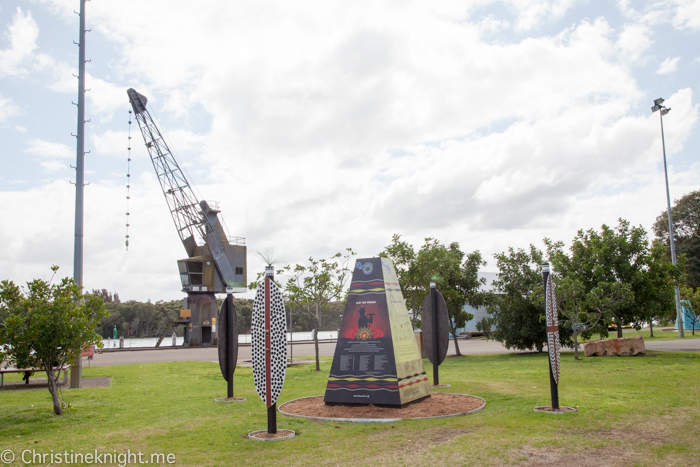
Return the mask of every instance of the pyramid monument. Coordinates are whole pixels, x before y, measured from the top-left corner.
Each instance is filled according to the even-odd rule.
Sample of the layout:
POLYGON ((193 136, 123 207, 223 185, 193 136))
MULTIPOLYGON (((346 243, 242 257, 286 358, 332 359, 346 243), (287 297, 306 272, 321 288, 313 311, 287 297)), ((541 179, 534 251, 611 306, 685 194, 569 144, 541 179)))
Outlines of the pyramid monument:
POLYGON ((372 404, 388 406, 399 406, 430 396, 430 387, 392 261, 387 258, 376 257, 356 260, 324 400, 326 404, 372 404))

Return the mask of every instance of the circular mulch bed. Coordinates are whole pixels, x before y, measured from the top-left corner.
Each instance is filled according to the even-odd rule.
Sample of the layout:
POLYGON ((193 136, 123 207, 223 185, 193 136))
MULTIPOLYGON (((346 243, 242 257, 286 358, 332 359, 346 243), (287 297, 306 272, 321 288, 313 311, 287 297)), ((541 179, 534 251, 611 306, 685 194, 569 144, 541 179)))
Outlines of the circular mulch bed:
POLYGON ((230 397, 225 397, 223 398, 217 398, 216 397, 215 402, 240 402, 247 401, 247 398, 238 397, 234 397, 228 398, 230 397))
POLYGON ((549 406, 542 406, 538 407, 535 407, 533 411, 557 414, 572 413, 577 412, 577 409, 570 407, 565 406, 561 406, 556 410, 549 406))
POLYGON ((392 422, 404 419, 424 419, 467 415, 483 409, 486 404, 484 399, 478 397, 462 394, 434 393, 429 397, 417 402, 411 403, 401 408, 380 407, 372 404, 351 406, 347 405, 324 405, 323 396, 315 396, 293 400, 280 406, 279 411, 288 416, 324 420, 362 422, 392 422))
POLYGON ((292 430, 277 430, 277 433, 271 434, 266 431, 268 430, 258 430, 260 431, 255 431, 248 434, 248 438, 259 441, 271 441, 291 438, 295 436, 295 432, 292 430))

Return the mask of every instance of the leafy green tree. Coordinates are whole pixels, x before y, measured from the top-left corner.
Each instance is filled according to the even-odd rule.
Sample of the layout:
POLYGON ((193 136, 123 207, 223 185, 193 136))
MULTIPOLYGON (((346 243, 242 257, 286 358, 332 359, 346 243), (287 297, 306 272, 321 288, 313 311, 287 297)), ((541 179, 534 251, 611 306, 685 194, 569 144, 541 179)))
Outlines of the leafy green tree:
POLYGON ((413 310, 414 328, 420 316, 423 301, 429 292, 429 282, 434 280, 446 303, 449 319, 449 329, 453 337, 457 355, 461 355, 455 330, 465 326, 467 322, 474 318, 474 315, 464 310, 465 303, 475 307, 484 305, 489 295, 482 290, 486 280, 478 277, 479 268, 486 264, 479 251, 466 254, 460 249, 459 243, 455 242, 445 245, 435 239, 426 238, 424 244, 417 253, 413 251, 413 246, 400 240, 400 235, 393 235, 391 245, 387 246, 380 256, 389 257, 394 262, 402 292, 409 308, 413 310))
MULTIPOLYGON (((5 280, 0 283, 0 307, 3 318, 0 328, 0 342, 5 344, 2 357, 7 360, 6 365, 16 365, 37 368, 43 368, 47 376, 49 391, 52 397, 55 412, 58 416, 63 414, 58 392, 58 382, 62 367, 69 365, 80 353, 84 346, 91 345, 102 346, 101 338, 95 331, 101 320, 108 312, 101 297, 81 294, 81 288, 71 278, 63 278, 59 285, 39 279, 29 282, 25 291, 11 281, 5 280)), ((51 269, 56 272, 59 267, 55 266, 51 269)))
MULTIPOLYGON (((496 328, 492 333, 493 338, 502 343, 505 347, 526 350, 536 349, 540 353, 547 340, 546 331, 542 272, 543 254, 534 245, 530 245, 530 251, 510 248, 505 252, 494 255, 499 271, 498 279, 493 282, 494 294, 489 306, 489 311, 496 328)), ((566 329, 560 327, 560 337, 563 343, 566 329)))
POLYGON ((412 245, 405 241, 401 241, 401 235, 393 234, 391 244, 377 255, 391 259, 394 264, 395 269, 402 293, 405 300, 407 309, 413 311, 412 322, 413 329, 417 329, 422 303, 429 289, 429 281, 432 276, 430 272, 426 275, 425 271, 421 271, 415 265, 417 255, 412 245))
MULTIPOLYGON (((98 327, 98 333, 104 338, 111 338, 115 325, 119 331, 120 335, 128 337, 155 337, 159 339, 155 346, 159 346, 163 339, 171 335, 174 330, 178 335, 182 335, 182 328, 173 325, 173 321, 179 316, 179 311, 182 306, 182 300, 160 301, 155 303, 130 300, 125 302, 113 301, 105 303, 111 314, 104 318, 98 327)), ((96 296, 104 297, 103 293, 96 296)))
POLYGON ((346 294, 345 286, 352 273, 348 266, 351 257, 356 254, 349 247, 344 254, 339 252, 329 259, 314 260, 310 257, 307 265, 297 264, 294 268, 287 266, 280 271, 282 275, 289 274, 288 280, 284 286, 286 298, 289 306, 313 318, 315 326, 314 340, 316 363, 316 371, 320 371, 318 332, 323 326, 323 311, 329 307, 332 302, 341 299, 345 302, 346 294))
POLYGON ((488 317, 483 317, 476 325, 476 330, 483 333, 488 342, 491 333, 492 325, 492 319, 488 317))
POLYGON ((609 291, 617 290, 617 301, 608 303, 610 315, 605 324, 614 323, 617 329, 617 337, 621 339, 623 325, 632 324, 639 330, 642 323, 649 322, 659 314, 670 313, 675 307, 673 299, 673 282, 681 277, 680 270, 664 260, 665 247, 657 242, 649 246, 646 232, 641 226, 635 227, 625 220, 619 218, 618 225, 613 229, 604 224, 599 232, 594 229, 578 232, 570 248, 570 256, 562 255, 560 243, 558 249, 547 240, 549 252, 558 274, 562 277, 569 277, 580 282, 586 295, 596 288, 609 291), (628 290, 632 293, 632 300, 627 300, 623 289, 628 290))
MULTIPOLYGON (((671 207, 676 252, 678 256, 686 255, 687 286, 695 290, 700 286, 700 190, 685 194, 680 200, 676 200, 675 205, 671 207)), ((668 222, 668 211, 664 210, 657 218, 653 226, 653 230, 657 238, 661 239, 667 247, 666 257, 670 262, 670 248, 668 222)))
POLYGON ((636 284, 633 285, 634 301, 639 310, 640 320, 635 327, 640 328, 643 323, 648 323, 650 327, 650 337, 653 337, 653 324, 654 320, 662 321, 675 319, 677 313, 675 303, 675 284, 683 283, 683 272, 686 258, 681 258, 676 268, 667 257, 667 249, 659 239, 653 241, 646 254, 645 265, 636 284))

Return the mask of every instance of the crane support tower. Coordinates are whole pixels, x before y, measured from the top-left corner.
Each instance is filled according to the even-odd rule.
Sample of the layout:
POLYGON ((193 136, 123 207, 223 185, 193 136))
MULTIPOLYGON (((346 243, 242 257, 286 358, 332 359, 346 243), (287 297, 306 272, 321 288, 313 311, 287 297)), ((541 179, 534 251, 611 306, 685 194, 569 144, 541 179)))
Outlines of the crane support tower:
POLYGON ((183 290, 187 295, 177 323, 185 326, 184 346, 213 345, 217 344, 216 325, 217 310, 216 293, 226 293, 228 288, 244 292, 247 281, 247 252, 244 238, 227 236, 219 217, 220 210, 216 202, 199 201, 146 107, 147 98, 130 88, 127 93, 177 231, 189 258, 177 261, 183 290))

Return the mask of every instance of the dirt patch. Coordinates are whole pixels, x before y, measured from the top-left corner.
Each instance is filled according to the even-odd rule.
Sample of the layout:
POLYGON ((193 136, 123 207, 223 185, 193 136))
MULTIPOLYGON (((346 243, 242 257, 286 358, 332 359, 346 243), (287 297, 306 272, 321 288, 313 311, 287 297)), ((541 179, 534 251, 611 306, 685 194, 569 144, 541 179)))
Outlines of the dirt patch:
POLYGON ((603 449, 587 450, 579 453, 563 452, 545 448, 543 449, 530 446, 525 446, 519 450, 514 452, 513 459, 518 459, 525 462, 517 465, 528 466, 558 466, 563 465, 581 467, 608 467, 626 465, 626 460, 630 457, 630 453, 623 449, 616 448, 612 453, 610 449, 603 449))
POLYGON ((290 430, 277 430, 277 432, 272 434, 267 432, 265 429, 260 431, 253 432, 248 435, 248 439, 265 440, 272 440, 288 438, 294 436, 294 431, 290 430))
POLYGON ((561 406, 557 409, 552 408, 554 407, 548 406, 543 406, 541 407, 537 407, 533 410, 540 412, 559 413, 573 413, 578 411, 576 409, 571 407, 561 406))
POLYGON ((283 404, 279 409, 282 413, 294 416, 329 418, 340 419, 410 419, 436 417, 465 414, 485 407, 485 401, 477 397, 461 394, 434 393, 429 397, 401 408, 380 407, 372 404, 355 406, 339 405, 324 405, 323 396, 319 396, 300 399, 283 404))

